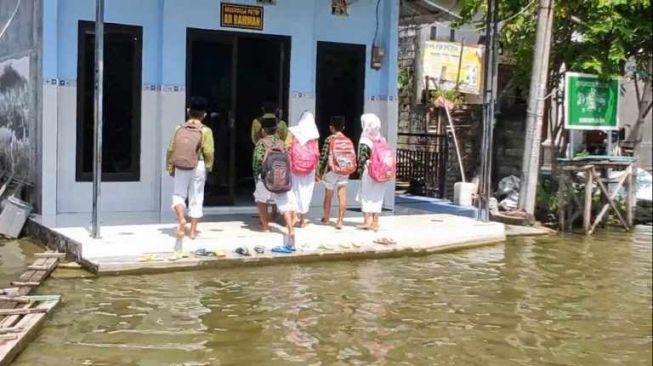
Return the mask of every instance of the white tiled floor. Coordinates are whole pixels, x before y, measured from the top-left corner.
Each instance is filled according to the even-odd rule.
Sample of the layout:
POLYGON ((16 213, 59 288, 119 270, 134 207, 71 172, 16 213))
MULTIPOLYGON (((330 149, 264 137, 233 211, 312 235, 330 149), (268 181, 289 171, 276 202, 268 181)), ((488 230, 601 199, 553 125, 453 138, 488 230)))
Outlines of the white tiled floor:
MULTIPOLYGON (((256 231, 258 220, 251 215, 208 217, 200 225, 200 236, 195 240, 185 239, 179 243, 175 237, 175 225, 172 219, 163 218, 153 212, 103 215, 102 239, 91 239, 90 234, 90 221, 88 215, 61 215, 56 218, 41 218, 41 222, 65 236, 82 244, 82 256, 92 262, 114 258, 135 257, 153 253, 171 253, 176 245, 181 244, 184 250, 191 251, 202 248, 207 249, 219 249, 229 253, 239 246, 249 246, 262 245, 268 248, 283 244, 286 239, 284 227, 273 223, 270 234, 256 231)), ((398 248, 413 248, 420 249, 472 242, 495 242, 505 238, 504 225, 495 223, 483 223, 464 217, 436 214, 417 215, 389 215, 381 217, 381 230, 375 233, 356 229, 356 225, 361 223, 362 219, 357 215, 346 219, 346 227, 342 230, 336 230, 333 226, 323 225, 316 219, 310 221, 306 228, 297 229, 296 237, 297 245, 310 250, 322 245, 330 246, 337 250, 339 245, 353 243, 371 245, 376 238, 387 237, 395 239, 398 248)))

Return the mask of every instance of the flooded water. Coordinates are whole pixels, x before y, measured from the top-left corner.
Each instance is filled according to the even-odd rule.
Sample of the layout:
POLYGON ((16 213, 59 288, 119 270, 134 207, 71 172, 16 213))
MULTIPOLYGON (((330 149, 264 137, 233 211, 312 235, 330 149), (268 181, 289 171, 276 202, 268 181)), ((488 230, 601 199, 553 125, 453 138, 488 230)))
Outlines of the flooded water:
POLYGON ((503 245, 424 257, 293 265, 90 279, 50 279, 38 290, 41 294, 64 294, 64 302, 47 321, 40 335, 17 360, 15 366, 42 365, 360 365, 652 365, 652 274, 651 227, 638 227, 635 234, 601 233, 591 238, 572 235, 556 237, 514 239, 503 245))

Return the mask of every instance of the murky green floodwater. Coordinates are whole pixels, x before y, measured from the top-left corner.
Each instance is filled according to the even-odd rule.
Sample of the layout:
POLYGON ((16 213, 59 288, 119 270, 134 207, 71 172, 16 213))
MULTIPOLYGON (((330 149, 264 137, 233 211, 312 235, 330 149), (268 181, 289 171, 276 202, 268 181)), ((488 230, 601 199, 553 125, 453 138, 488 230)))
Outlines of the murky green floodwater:
MULTIPOLYGON (((652 356, 652 274, 651 227, 639 227, 635 234, 602 233, 591 239, 579 236, 515 239, 503 245, 425 257, 247 268, 141 276, 110 277, 95 279, 51 279, 38 292, 65 295, 65 301, 48 320, 41 334, 18 359, 15 365, 307 365, 384 364, 429 365, 650 365, 652 356)), ((16 271, 16 262, 8 269, 7 253, 33 251, 32 246, 7 243, 0 247, 3 258, 3 283, 16 271)))

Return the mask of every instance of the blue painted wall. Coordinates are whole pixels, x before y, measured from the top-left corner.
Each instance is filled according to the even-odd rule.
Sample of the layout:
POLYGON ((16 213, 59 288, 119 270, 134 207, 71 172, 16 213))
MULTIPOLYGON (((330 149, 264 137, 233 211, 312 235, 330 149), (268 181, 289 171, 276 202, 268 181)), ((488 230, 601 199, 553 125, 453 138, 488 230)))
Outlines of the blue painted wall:
MULTIPOLYGON (((367 48, 366 77, 366 96, 396 95, 396 56, 396 43, 398 28, 398 0, 379 0, 377 43, 387 48, 383 67, 379 72, 369 68, 370 49, 377 25, 377 0, 358 0, 350 6, 348 17, 331 16, 330 11, 330 0, 280 0, 276 6, 265 6, 264 33, 292 36, 290 90, 314 93, 316 41, 326 41, 365 44, 367 48)), ((185 85, 186 61, 186 27, 220 30, 219 22, 220 0, 105 0, 105 22, 143 26, 143 84, 185 85)), ((44 9, 44 55, 43 70, 45 79, 77 80, 77 44, 78 20, 94 20, 94 2, 89 0, 48 0, 44 9)), ((243 4, 255 4, 256 0, 231 1, 243 4)))

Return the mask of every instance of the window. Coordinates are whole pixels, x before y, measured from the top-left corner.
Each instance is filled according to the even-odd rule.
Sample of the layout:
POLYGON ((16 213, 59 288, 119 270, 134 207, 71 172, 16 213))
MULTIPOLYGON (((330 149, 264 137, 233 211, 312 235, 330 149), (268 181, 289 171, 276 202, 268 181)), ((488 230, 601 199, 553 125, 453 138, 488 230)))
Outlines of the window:
MULTIPOLYGON (((105 24, 104 53, 104 63, 102 175, 102 181, 136 181, 140 180, 141 79, 142 27, 111 24, 105 24)), ((76 181, 91 181, 93 164, 94 104, 95 31, 93 22, 79 21, 78 50, 77 111, 76 181)))

